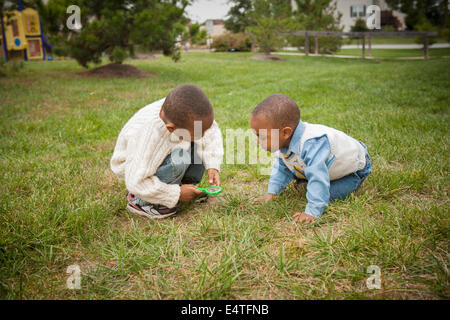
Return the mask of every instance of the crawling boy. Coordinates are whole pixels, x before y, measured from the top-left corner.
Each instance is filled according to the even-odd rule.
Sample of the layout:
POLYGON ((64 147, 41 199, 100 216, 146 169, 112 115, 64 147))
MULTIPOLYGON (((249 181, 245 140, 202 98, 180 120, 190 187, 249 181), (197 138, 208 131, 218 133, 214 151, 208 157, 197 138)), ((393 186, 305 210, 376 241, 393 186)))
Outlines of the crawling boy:
POLYGON ((365 144, 335 129, 323 125, 309 124, 300 120, 300 111, 296 103, 290 98, 281 94, 273 94, 265 99, 253 110, 250 125, 258 137, 260 145, 265 149, 272 152, 279 151, 273 167, 268 186, 268 193, 257 200, 264 201, 269 201, 281 193, 290 181, 295 179, 297 183, 307 182, 307 204, 304 212, 299 212, 294 215, 294 220, 309 223, 320 217, 329 202, 338 199, 343 199, 356 190, 371 172, 371 161, 365 144))
POLYGON ((196 188, 195 184, 200 183, 206 168, 208 172, 209 184, 214 185, 220 185, 219 171, 223 155, 223 148, 221 132, 217 124, 214 120, 214 110, 209 100, 199 87, 187 84, 179 86, 172 90, 165 99, 159 100, 140 109, 125 125, 120 132, 110 164, 112 170, 120 179, 124 180, 128 190, 127 201, 127 208, 130 212, 151 218, 164 218, 177 213, 177 203, 190 201, 205 194, 196 188))

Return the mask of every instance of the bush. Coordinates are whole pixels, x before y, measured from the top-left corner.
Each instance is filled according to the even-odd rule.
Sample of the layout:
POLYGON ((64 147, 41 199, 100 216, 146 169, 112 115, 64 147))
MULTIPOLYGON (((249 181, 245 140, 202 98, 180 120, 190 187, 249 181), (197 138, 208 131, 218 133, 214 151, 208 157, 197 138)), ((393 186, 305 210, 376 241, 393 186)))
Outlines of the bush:
POLYGON ((59 57, 67 56, 65 57, 70 56, 70 48, 67 41, 59 34, 55 34, 57 35, 50 35, 48 36, 49 40, 50 43, 54 45, 54 47, 52 50, 52 55, 61 56, 59 57))
POLYGON ((440 37, 444 39, 448 42, 450 42, 450 28, 446 28, 441 30, 440 31, 440 37))
POLYGON ((366 22, 364 19, 358 18, 355 22, 355 23, 351 28, 351 32, 365 32, 369 31, 368 26, 367 28, 366 22))
POLYGON ((390 25, 385 25, 387 26, 383 26, 382 29, 383 32, 393 32, 397 31, 394 27, 390 25))
MULTIPOLYGON (((319 52, 321 54, 330 54, 338 51, 342 44, 343 40, 341 37, 327 36, 318 36, 319 52)), ((299 51, 304 51, 305 40, 305 36, 289 36, 289 43, 293 46, 298 47, 299 51)), ((314 53, 315 47, 314 37, 309 36, 309 53, 314 53)))
POLYGON ((0 58, 0 77, 6 76, 6 60, 4 58, 0 58))
POLYGON ((0 58, 0 77, 4 77, 6 76, 10 73, 14 73, 18 72, 22 69, 24 68, 25 64, 23 61, 14 61, 6 62, 6 59, 2 58, 0 58))
POLYGON ((114 47, 114 48, 111 53, 110 52, 109 58, 111 62, 120 63, 121 63, 127 58, 128 54, 122 47, 114 47))
POLYGON ((237 51, 251 51, 251 42, 250 37, 243 33, 225 33, 225 34, 218 36, 213 39, 212 48, 219 52, 229 51, 230 49, 234 49, 237 51))
MULTIPOLYGON (((415 26, 415 28, 417 31, 424 32, 428 32, 437 31, 436 29, 428 20, 424 19, 421 23, 415 26)), ((431 45, 437 42, 437 38, 435 37, 428 37, 428 44, 431 45)), ((424 42, 424 38, 422 37, 417 37, 414 41, 418 44, 423 44, 424 42)))

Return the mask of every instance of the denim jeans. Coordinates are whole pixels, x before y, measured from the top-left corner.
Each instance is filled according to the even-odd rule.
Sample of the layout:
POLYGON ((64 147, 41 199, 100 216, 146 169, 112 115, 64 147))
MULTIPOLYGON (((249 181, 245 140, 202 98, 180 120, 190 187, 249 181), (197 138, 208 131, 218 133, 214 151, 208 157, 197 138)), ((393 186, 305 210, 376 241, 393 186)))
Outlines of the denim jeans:
MULTIPOLYGON (((168 184, 198 184, 201 180, 205 171, 205 169, 199 157, 195 152, 194 144, 192 141, 190 150, 176 149, 166 157, 154 175, 159 178, 161 182, 168 184)), ((135 197, 137 204, 144 206, 149 203, 137 197, 135 197)))
POLYGON ((366 164, 364 168, 351 174, 336 180, 330 181, 330 202, 336 200, 340 199, 344 199, 353 192, 356 191, 371 172, 372 168, 371 160, 366 147, 364 143, 360 142, 366 150, 366 154, 365 158, 366 160, 366 164))

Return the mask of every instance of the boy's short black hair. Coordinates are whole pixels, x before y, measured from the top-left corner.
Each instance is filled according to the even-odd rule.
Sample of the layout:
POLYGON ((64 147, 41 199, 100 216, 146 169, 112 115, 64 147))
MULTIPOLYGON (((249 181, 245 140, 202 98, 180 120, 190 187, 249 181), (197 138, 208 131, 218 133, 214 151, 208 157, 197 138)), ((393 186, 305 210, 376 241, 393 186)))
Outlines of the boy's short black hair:
POLYGON ((213 114, 213 108, 209 100, 203 91, 197 86, 190 84, 185 84, 177 87, 170 92, 166 98, 162 106, 162 109, 166 118, 180 128, 187 128, 193 121, 202 119, 207 116, 213 114))
POLYGON ((274 128, 279 128, 290 127, 294 129, 296 128, 300 120, 300 111, 297 105, 294 100, 285 95, 281 94, 272 94, 261 102, 255 108, 252 112, 252 116, 256 116, 263 115, 272 123, 274 128))

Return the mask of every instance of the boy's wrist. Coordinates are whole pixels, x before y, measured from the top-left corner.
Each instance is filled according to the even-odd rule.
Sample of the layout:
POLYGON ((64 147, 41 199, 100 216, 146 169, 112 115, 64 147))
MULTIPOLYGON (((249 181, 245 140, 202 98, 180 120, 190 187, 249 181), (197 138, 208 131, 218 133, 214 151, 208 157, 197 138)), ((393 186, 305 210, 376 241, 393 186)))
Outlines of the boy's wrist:
POLYGON ((218 171, 219 173, 220 171, 220 167, 221 165, 219 161, 210 161, 206 162, 205 160, 204 165, 204 166, 206 170, 210 170, 213 169, 218 171))

